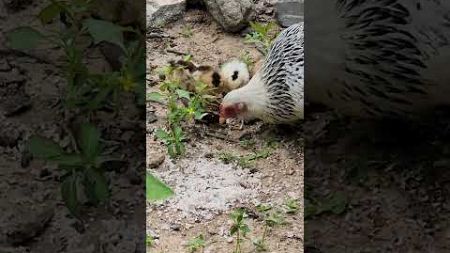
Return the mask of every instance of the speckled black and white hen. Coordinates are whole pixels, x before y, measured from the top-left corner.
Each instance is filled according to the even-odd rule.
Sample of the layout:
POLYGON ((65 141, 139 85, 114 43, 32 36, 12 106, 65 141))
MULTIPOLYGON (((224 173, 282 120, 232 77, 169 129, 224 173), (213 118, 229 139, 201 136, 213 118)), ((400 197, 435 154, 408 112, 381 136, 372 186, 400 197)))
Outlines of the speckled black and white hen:
POLYGON ((305 35, 307 51, 305 59, 307 63, 305 93, 309 101, 325 104, 344 114, 355 116, 372 117, 402 117, 417 116, 428 113, 436 106, 450 105, 450 0, 313 0, 308 2, 308 11, 305 22, 309 25, 305 35))
POLYGON ((259 119, 269 123, 291 123, 303 118, 304 114, 303 73, 304 73, 303 40, 303 26, 299 24, 295 24, 282 31, 275 40, 268 54, 262 67, 252 78, 247 85, 228 93, 224 98, 220 107, 220 121, 223 122, 229 118, 235 118, 243 120, 259 119))

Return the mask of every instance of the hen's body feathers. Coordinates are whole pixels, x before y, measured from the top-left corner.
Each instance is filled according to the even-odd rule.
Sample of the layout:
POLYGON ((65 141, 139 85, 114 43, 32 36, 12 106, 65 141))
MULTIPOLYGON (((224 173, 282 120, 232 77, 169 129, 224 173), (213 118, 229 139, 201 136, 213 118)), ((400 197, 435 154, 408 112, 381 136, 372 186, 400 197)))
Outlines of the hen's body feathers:
POLYGON ((450 1, 442 0, 365 0, 314 0, 311 4, 307 22, 309 26, 307 31, 308 45, 307 59, 308 63, 306 92, 309 101, 324 103, 344 114, 367 117, 416 115, 428 111, 434 106, 440 104, 450 104, 449 94, 450 90, 450 72, 448 68, 450 61, 450 1))

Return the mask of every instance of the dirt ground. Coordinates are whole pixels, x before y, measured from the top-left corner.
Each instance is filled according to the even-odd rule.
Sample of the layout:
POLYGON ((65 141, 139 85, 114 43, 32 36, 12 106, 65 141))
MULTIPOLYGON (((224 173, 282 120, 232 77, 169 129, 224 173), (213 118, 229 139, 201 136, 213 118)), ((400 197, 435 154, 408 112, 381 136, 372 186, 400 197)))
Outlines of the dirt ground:
POLYGON ((433 121, 411 122, 378 122, 358 121, 354 119, 339 119, 330 111, 316 111, 309 109, 310 114, 304 124, 305 136, 309 136, 305 141, 305 234, 305 252, 449 252, 450 248, 450 186, 448 117, 441 118, 437 116, 433 117, 433 121), (330 210, 323 212, 316 211, 322 206, 330 205, 341 206, 342 210, 334 213, 330 210), (337 193, 343 197, 332 200, 327 197, 337 193))
MULTIPOLYGON (((38 1, 0 1, 0 106, 1 111, 0 131, 0 252, 143 252, 143 227, 145 196, 143 184, 145 147, 142 141, 144 137, 144 108, 138 109, 131 97, 123 97, 124 108, 119 109, 118 115, 108 112, 99 112, 93 115, 92 120, 102 132, 102 138, 110 142, 103 143, 111 156, 120 156, 124 162, 108 165, 107 177, 110 182, 112 197, 110 203, 98 209, 86 207, 79 221, 70 215, 61 198, 60 189, 61 172, 55 166, 36 159, 31 159, 25 148, 28 138, 32 135, 37 134, 50 138, 66 149, 70 144, 68 129, 72 121, 82 120, 68 116, 60 103, 65 85, 65 81, 58 69, 62 67, 63 61, 61 50, 45 45, 41 48, 23 53, 6 48, 5 32, 20 25, 27 25, 41 27, 36 17, 44 4, 38 1), (18 4, 17 9, 4 5, 9 2, 18 4)), ((93 48, 88 51, 88 64, 101 70, 111 68, 97 49, 93 48)))
MULTIPOLYGON (((229 214, 235 208, 244 207, 249 214, 247 221, 251 231, 247 239, 244 243, 243 252, 256 252, 250 240, 261 236, 264 224, 261 216, 255 211, 258 204, 270 204, 277 208, 281 208, 287 199, 296 199, 299 205, 299 211, 294 214, 285 214, 286 224, 271 229, 267 237, 268 252, 292 253, 303 252, 303 141, 299 131, 292 130, 288 135, 276 127, 270 127, 256 123, 246 124, 241 131, 235 125, 221 126, 217 123, 196 125, 189 128, 187 147, 187 154, 180 159, 172 160, 167 156, 165 146, 154 137, 154 130, 165 125, 166 114, 164 105, 150 102, 147 106, 147 163, 149 171, 160 178, 175 190, 176 196, 162 203, 147 203, 147 233, 156 238, 155 244, 147 249, 148 252, 187 252, 186 245, 189 240, 201 234, 205 236, 206 246, 203 252, 220 253, 233 252, 235 240, 229 235, 230 223, 229 214), (253 150, 263 150, 269 143, 273 144, 268 157, 258 159, 246 169, 234 163, 226 164, 223 160, 223 154, 245 155, 251 154, 253 150)), ((189 10, 182 19, 165 27, 159 32, 150 30, 150 35, 147 39, 147 69, 154 70, 165 65, 172 59, 181 59, 179 53, 193 55, 193 62, 215 66, 232 58, 237 58, 247 51, 255 61, 262 56, 253 46, 244 43, 244 38, 239 34, 226 33, 202 10, 189 10), (182 33, 189 26, 193 34, 185 37, 182 33)), ((158 91, 158 77, 153 70, 149 76, 147 92, 158 91)))

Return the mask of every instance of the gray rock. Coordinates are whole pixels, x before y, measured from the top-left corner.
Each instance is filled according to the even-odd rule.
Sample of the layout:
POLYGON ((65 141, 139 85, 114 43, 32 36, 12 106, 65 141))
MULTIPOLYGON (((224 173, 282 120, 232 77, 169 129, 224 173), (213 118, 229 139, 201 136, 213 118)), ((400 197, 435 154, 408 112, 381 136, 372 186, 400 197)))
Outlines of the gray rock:
POLYGON ((226 31, 233 32, 237 32, 244 28, 252 18, 254 11, 254 6, 252 0, 203 0, 209 12, 212 16, 226 31))
POLYGON ((186 0, 147 0, 146 8, 147 22, 147 27, 161 27, 165 25, 170 22, 172 22, 180 18, 186 7, 186 0))
POLYGON ((282 27, 287 27, 293 24, 303 22, 304 18, 304 0, 278 0, 275 5, 276 12, 276 16, 278 21, 282 27))

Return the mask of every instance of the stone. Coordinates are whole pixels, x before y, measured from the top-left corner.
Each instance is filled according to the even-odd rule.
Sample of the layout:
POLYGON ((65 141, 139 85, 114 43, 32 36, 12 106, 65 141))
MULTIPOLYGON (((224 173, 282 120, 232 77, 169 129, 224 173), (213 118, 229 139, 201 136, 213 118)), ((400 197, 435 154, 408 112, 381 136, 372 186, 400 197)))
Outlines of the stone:
POLYGON ((165 154, 161 152, 149 152, 148 158, 147 159, 147 163, 148 167, 152 169, 152 168, 156 168, 158 167, 164 162, 165 158, 165 154))
POLYGON ((175 21, 180 18, 186 7, 186 0, 147 0, 146 10, 147 12, 147 27, 162 27, 168 23, 175 21))
POLYGON ((204 4, 205 4, 209 12, 212 16, 226 31, 231 32, 237 32, 241 30, 247 26, 248 21, 252 19, 254 12, 254 6, 253 1, 249 0, 204 0, 204 4))
POLYGON ((282 27, 287 27, 293 24, 303 22, 304 18, 304 0, 278 0, 275 5, 276 15, 278 21, 282 27))

